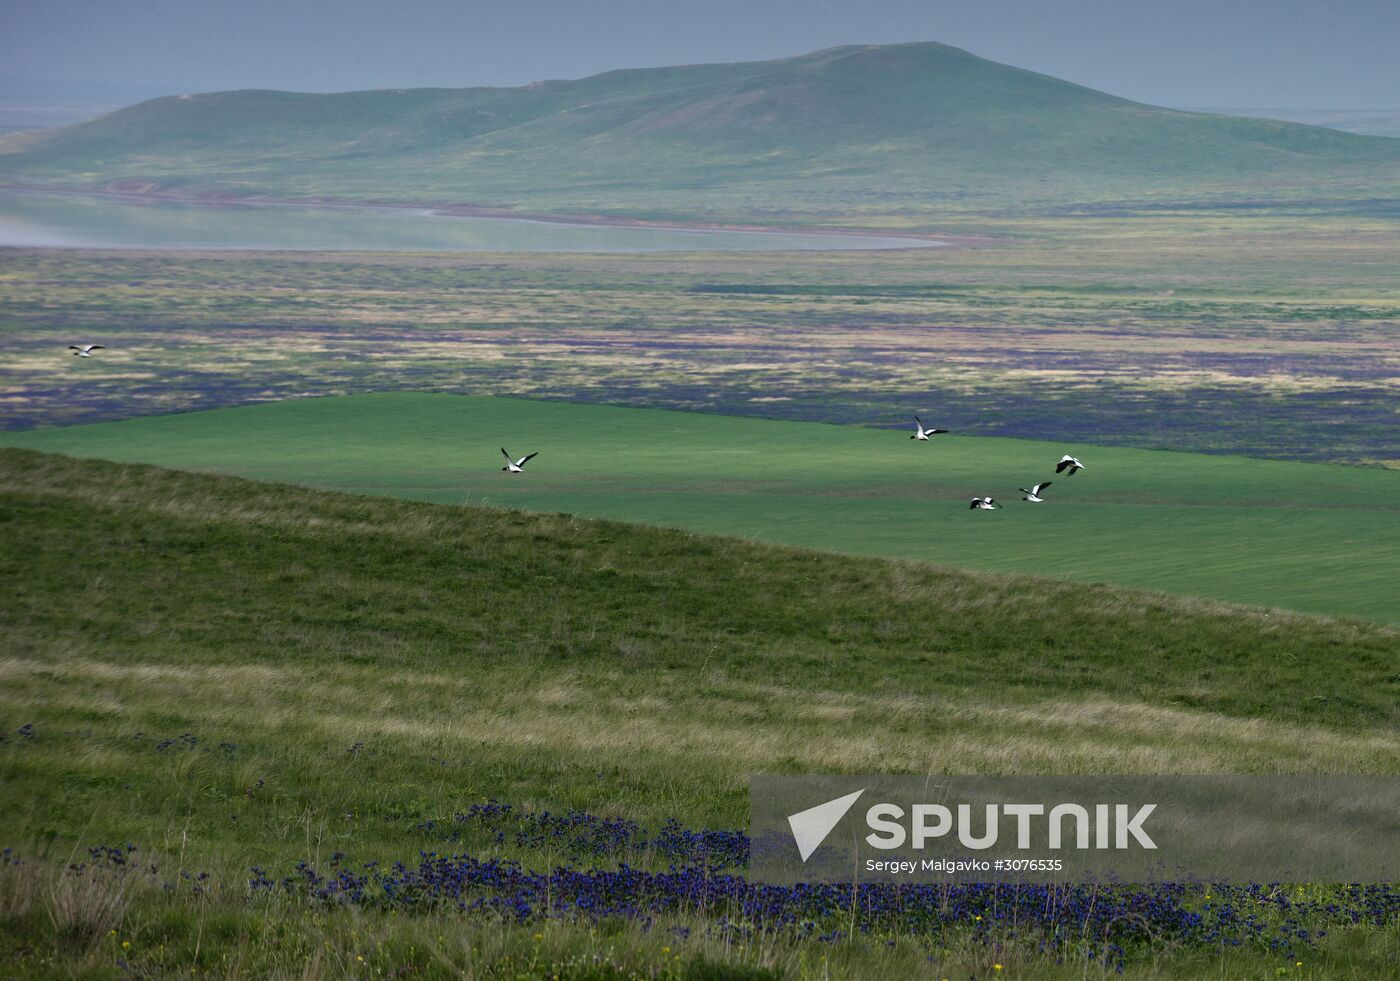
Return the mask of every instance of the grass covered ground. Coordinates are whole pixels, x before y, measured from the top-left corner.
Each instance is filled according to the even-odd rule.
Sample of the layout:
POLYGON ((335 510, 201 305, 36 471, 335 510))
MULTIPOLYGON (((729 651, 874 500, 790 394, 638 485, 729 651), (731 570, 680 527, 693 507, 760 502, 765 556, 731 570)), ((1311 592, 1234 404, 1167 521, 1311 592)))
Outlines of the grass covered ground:
POLYGON ((855 554, 914 559, 990 571, 1015 571, 1320 613, 1400 620, 1394 586, 1400 567, 1400 474, 1391 471, 1018 440, 937 436, 928 445, 909 440, 908 432, 601 406, 400 393, 332 399, 314 399, 4 435, 11 445, 442 503, 478 503, 650 523, 855 554), (500 473, 502 444, 518 456, 540 451, 523 477, 500 473), (1043 505, 1024 504, 1018 489, 1048 479, 1054 482, 1043 505), (1088 468, 1074 476, 1055 476, 1054 465, 1065 451, 1078 455, 1088 468), (973 495, 993 495, 1006 506, 998 513, 968 512, 973 495))
MULTIPOLYGON (((673 905, 654 916, 537 915, 321 899, 299 862, 325 876, 370 862, 416 864, 421 849, 518 860, 524 869, 666 867, 656 846, 597 852, 533 819, 457 819, 492 797, 528 812, 581 810, 658 833, 668 818, 690 828, 742 828, 748 772, 1397 772, 1400 768, 1395 629, 1015 576, 986 576, 892 561, 851 558, 558 515, 404 502, 8 450, 0 451, 0 579, 11 599, 0 612, 7 642, 0 668, 0 823, 11 851, 0 874, 0 961, 37 976, 271 972, 368 977, 395 973, 527 977, 914 975, 1068 977, 1101 974, 1104 956, 1143 977, 1379 977, 1394 970, 1400 942, 1386 900, 1299 890, 1290 901, 1374 910, 1294 949, 1269 947, 1279 916, 1275 892, 1230 900, 1273 925, 1241 946, 1122 926, 1121 954, 1074 924, 1038 950, 1039 927, 1005 918, 1020 907, 1006 896, 955 895, 916 930, 877 919, 868 933, 841 919, 826 940, 789 929, 732 930, 738 911, 673 905), (251 865, 293 886, 250 889, 251 865)), ((1212 917, 1209 890, 1178 900, 1212 917)), ((471 896, 496 894, 477 878, 471 896)))

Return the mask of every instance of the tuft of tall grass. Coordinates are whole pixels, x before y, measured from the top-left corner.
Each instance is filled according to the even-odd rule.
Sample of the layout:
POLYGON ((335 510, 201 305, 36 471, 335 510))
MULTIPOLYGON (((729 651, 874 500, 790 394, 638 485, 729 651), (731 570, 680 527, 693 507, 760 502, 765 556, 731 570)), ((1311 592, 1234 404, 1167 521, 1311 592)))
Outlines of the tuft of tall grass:
POLYGON ((8 923, 13 930, 27 924, 52 936, 55 944, 74 955, 81 956, 120 933, 133 904, 150 900, 157 891, 134 870, 126 867, 90 867, 83 864, 57 864, 39 861, 12 859, 8 858, 0 869, 0 923, 8 923))

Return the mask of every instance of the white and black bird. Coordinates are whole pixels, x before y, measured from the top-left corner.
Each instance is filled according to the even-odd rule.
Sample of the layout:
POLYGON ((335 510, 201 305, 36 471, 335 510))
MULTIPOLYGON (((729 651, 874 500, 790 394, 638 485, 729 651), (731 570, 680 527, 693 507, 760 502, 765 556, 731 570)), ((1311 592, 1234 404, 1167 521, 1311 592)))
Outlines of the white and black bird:
POLYGON ((522 473, 524 465, 531 459, 536 456, 538 451, 525 456, 517 460, 513 460, 509 453, 502 446, 501 451, 507 462, 506 466, 502 468, 502 472, 517 473, 522 473))
POLYGON ((1057 465, 1055 471, 1057 474, 1062 473, 1068 470, 1069 475, 1074 475, 1079 469, 1085 469, 1083 464, 1076 457, 1066 454, 1061 459, 1057 465))
POLYGON ((915 416, 916 424, 916 433, 909 438, 923 441, 927 441, 931 435, 948 433, 948 430, 936 428, 925 428, 918 416, 915 416))
POLYGON ((1043 490, 1051 485, 1053 481, 1047 481, 1035 484, 1032 488, 1019 488, 1026 495, 1023 500, 1035 503, 1042 503, 1045 499, 1041 496, 1043 490))
POLYGON ((93 351, 106 349, 103 345, 94 344, 80 345, 70 345, 69 349, 73 351, 75 356, 86 358, 91 357, 93 351))
POLYGON ((971 500, 970 509, 991 510, 997 509, 1001 506, 991 497, 975 497, 971 500))

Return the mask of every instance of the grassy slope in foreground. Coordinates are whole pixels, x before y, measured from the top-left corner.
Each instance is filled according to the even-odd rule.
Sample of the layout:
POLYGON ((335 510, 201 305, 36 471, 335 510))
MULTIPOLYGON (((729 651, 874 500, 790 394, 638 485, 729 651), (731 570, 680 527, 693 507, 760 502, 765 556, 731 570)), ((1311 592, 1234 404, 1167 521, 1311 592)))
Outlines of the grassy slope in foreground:
MULTIPOLYGON (((1396 629, 1025 577, 969 574, 917 564, 841 556, 564 516, 422 504, 0 449, 8 647, 6 717, 25 704, 57 712, 84 705, 92 720, 173 727, 211 720, 239 728, 262 722, 351 742, 367 731, 393 738, 467 739, 489 755, 537 747, 620 762, 629 752, 696 758, 690 773, 671 772, 668 791, 692 821, 741 815, 704 813, 747 768, 1039 771, 1397 770, 1396 629), (147 719, 159 690, 179 693, 147 719)), ((519 792, 524 774, 480 774, 490 790, 519 792)), ((598 805, 591 769, 574 792, 598 805)))
POLYGON ((144 462, 442 503, 479 503, 651 523, 857 554, 915 559, 991 571, 1018 571, 1320 613, 1400 620, 1394 586, 1400 571, 1400 473, 1342 467, 987 438, 936 437, 930 445, 910 441, 904 432, 626 408, 438 395, 395 394, 308 400, 5 435, 3 443, 85 456, 144 462), (519 455, 540 450, 524 477, 500 473, 500 445, 519 455), (1016 488, 1054 478, 1047 505, 1023 504, 1016 488), (1061 452, 1077 453, 1090 468, 1074 477, 1053 475, 1061 452), (994 495, 1007 506, 1001 513, 968 512, 971 495, 994 495))
MULTIPOLYGON (((281 876, 302 859, 324 868, 333 852, 386 863, 444 847, 452 816, 489 795, 524 805, 732 828, 745 820, 744 776, 751 772, 1400 772, 1394 628, 1237 609, 1100 587, 952 572, 916 564, 828 555, 616 523, 396 501, 0 449, 0 628, 0 720, 10 737, 0 750, 0 822, 7 844, 60 866, 90 843, 139 843, 141 863, 212 873, 202 898, 56 892, 24 912, 0 893, 0 954, 18 970, 50 975, 209 972, 339 977, 418 962, 427 976, 549 976, 552 966, 594 950, 646 969, 706 953, 775 965, 797 976, 911 976, 928 968, 924 950, 820 943, 807 955, 765 941, 756 949, 619 928, 475 921, 455 914, 388 917, 293 904, 250 905, 244 883, 254 862, 281 876), (58 934, 43 909, 69 896, 89 934, 58 934)), ((1279 962, 1266 952, 1168 949, 1137 958, 1132 976, 1256 977, 1279 962)), ((1394 931, 1340 932, 1307 956, 1307 976, 1380 976, 1394 960, 1394 931)), ((1080 977, 1084 967, 1001 951, 1015 977, 1080 977)), ((997 950, 980 948, 943 969, 950 977, 987 976, 997 950)))

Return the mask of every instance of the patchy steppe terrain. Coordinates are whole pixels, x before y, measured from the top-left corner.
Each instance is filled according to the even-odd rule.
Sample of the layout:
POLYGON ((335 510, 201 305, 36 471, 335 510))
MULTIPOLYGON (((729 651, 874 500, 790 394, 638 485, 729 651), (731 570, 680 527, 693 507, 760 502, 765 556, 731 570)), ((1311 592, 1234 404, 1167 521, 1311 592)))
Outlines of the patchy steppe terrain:
POLYGON ((315 394, 408 390, 573 399, 839 422, 903 425, 914 411, 960 432, 1379 465, 1400 462, 1400 283, 1400 237, 1391 219, 1197 214, 950 223, 950 233, 998 235, 1000 244, 864 254, 804 253, 627 256, 241 253, 104 253, 69 250, 0 251, 0 375, 6 428, 27 428, 315 394), (73 340, 108 342, 102 360, 78 361, 64 350, 73 340))

